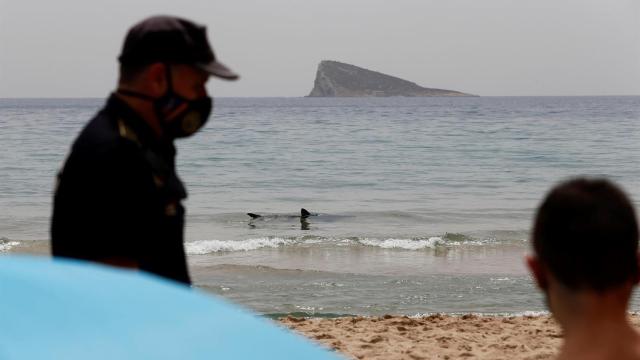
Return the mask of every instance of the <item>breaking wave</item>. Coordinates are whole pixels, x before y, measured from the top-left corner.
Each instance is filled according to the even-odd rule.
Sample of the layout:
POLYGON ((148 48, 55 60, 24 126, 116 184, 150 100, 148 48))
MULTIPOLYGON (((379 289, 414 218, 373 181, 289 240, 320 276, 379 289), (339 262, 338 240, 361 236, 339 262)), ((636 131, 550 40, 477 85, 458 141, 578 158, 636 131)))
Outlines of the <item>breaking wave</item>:
POLYGON ((247 251, 254 250, 267 247, 272 248, 295 243, 295 240, 274 237, 274 238, 265 237, 238 241, 220 240, 207 240, 191 242, 185 244, 186 250, 188 254, 199 255, 218 252, 247 251))
POLYGON ((312 236, 291 237, 291 238, 273 236, 269 237, 252 238, 243 240, 202 240, 185 243, 187 253, 191 255, 199 255, 222 252, 250 251, 265 248, 274 248, 291 246, 364 246, 385 249, 393 249, 415 251, 465 245, 472 246, 478 246, 496 243, 495 239, 484 239, 480 240, 460 234, 447 234, 440 236, 417 238, 362 238, 358 237, 332 238, 312 236))
POLYGON ((4 237, 3 237, 1 238, 0 239, 0 253, 9 251, 9 250, 18 245, 19 245, 19 242, 15 241, 12 241, 4 237))
POLYGON ((385 249, 395 249, 418 250, 428 248, 432 249, 439 245, 446 245, 446 242, 440 237, 433 237, 426 239, 387 239, 383 240, 375 239, 370 239, 366 238, 358 241, 364 245, 378 247, 385 249))

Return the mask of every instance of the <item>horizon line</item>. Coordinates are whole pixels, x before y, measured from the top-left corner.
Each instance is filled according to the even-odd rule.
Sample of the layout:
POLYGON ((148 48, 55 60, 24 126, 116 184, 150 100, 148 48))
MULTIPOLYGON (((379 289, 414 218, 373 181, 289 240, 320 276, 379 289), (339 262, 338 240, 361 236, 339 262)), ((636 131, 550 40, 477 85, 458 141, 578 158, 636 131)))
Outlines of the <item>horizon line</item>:
MULTIPOLYGON (((336 99, 351 98, 477 98, 514 97, 512 98, 525 97, 640 97, 640 94, 617 94, 615 95, 485 95, 463 96, 431 96, 417 97, 399 96, 377 97, 373 96, 369 97, 365 96, 343 97, 312 97, 315 98, 336 99)), ((62 100, 67 99, 106 99, 110 94, 102 97, 90 96, 86 97, 68 96, 55 97, 39 96, 32 96, 28 97, 24 96, 18 97, 0 97, 0 99, 5 100, 38 99, 49 99, 54 100, 58 99, 62 100)), ((300 96, 211 96, 215 98, 295 98, 309 98, 309 96, 304 95, 300 96)))

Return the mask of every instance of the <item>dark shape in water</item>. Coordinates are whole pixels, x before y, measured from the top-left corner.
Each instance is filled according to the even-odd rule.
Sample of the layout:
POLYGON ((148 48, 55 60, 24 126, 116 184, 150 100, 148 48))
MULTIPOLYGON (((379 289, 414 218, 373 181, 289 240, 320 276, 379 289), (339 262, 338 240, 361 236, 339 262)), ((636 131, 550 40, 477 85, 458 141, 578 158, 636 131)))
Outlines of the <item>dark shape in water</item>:
MULTIPOLYGON (((309 224, 307 218, 311 216, 317 216, 318 214, 311 213, 305 209, 301 208, 299 216, 295 215, 270 215, 270 217, 276 218, 280 217, 293 218, 299 218, 301 225, 301 230, 309 230, 309 224)), ((256 226, 250 222, 265 216, 253 213, 247 213, 251 218, 249 225, 251 228, 256 226)))
MULTIPOLYGON (((301 208, 300 212, 300 216, 290 215, 286 215, 289 217, 298 217, 302 219, 306 218, 310 216, 316 216, 319 214, 313 214, 303 208, 301 208)), ((248 213, 246 214, 252 218, 250 219, 255 219, 263 217, 263 216, 258 214, 252 213, 248 213)), ((278 217, 282 215, 273 215, 274 217, 278 217)))

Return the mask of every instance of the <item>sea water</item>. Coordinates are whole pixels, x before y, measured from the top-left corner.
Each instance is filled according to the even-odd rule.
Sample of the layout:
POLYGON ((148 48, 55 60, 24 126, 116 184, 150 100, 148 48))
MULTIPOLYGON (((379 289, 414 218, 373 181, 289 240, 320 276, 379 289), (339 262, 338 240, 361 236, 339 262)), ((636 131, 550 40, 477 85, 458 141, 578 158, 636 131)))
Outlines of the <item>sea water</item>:
MULTIPOLYGON (((419 314, 437 312, 519 313, 545 310, 544 300, 528 276, 523 259, 530 251, 529 234, 534 210, 548 189, 559 181, 577 175, 604 176, 622 185, 638 207, 640 199, 640 97, 518 97, 406 98, 216 98, 214 115, 205 129, 193 137, 178 141, 178 171, 188 188, 186 246, 194 284, 264 314, 308 314, 318 316, 338 314, 419 314), (298 216, 302 207, 314 214, 303 222, 298 216), (247 212, 263 215, 252 221, 247 212)), ((54 178, 63 163, 72 142, 87 121, 103 104, 105 99, 0 99, 0 240, 0 253, 26 250, 46 253, 54 178)), ((640 301, 635 297, 632 310, 640 310, 640 301)))

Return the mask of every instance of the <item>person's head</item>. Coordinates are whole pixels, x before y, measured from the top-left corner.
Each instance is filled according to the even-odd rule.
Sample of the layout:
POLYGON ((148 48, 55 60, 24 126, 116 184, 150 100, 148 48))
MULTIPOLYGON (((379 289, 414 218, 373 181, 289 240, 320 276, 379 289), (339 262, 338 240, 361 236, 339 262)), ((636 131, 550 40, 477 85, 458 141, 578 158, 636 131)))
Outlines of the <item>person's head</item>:
POLYGON ((118 94, 147 101, 153 105, 155 115, 164 131, 174 138, 190 135, 205 123, 211 111, 212 103, 205 86, 210 75, 229 80, 236 80, 239 76, 217 60, 208 41, 205 27, 184 19, 168 16, 155 16, 146 19, 135 25, 130 29, 125 39, 119 59, 120 65, 120 74, 118 86, 118 94))
POLYGON ((529 259, 529 265, 541 289, 548 293, 553 285, 558 285, 570 292, 585 292, 604 293, 613 289, 626 288, 630 289, 638 280, 639 275, 638 260, 638 226, 636 216, 631 202, 621 189, 608 180, 579 178, 561 183, 554 187, 540 205, 535 218, 532 239, 535 256, 529 259))

